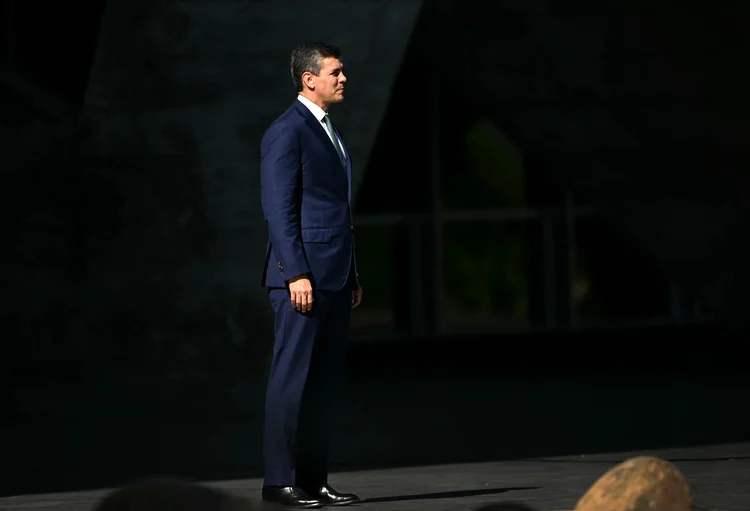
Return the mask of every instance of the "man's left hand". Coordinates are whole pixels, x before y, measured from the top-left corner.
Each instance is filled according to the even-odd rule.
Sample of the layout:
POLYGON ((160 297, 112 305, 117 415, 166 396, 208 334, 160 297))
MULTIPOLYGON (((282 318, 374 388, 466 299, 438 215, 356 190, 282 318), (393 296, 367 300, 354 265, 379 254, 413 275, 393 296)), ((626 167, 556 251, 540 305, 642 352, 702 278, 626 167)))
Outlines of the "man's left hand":
POLYGON ((356 308, 361 303, 362 297, 362 289, 361 287, 358 289, 353 291, 352 294, 352 309, 356 308))

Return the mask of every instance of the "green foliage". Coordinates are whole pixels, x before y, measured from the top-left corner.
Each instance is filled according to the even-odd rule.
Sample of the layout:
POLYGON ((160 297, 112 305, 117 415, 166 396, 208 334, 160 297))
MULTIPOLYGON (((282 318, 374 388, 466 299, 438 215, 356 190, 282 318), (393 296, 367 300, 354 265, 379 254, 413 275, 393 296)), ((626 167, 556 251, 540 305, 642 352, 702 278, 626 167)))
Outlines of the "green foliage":
POLYGON ((444 279, 446 306, 455 311, 480 314, 496 314, 521 320, 527 318, 529 302, 527 274, 524 262, 526 258, 526 235, 518 226, 506 226, 483 222, 469 225, 460 224, 446 228, 443 257, 445 270, 444 279))
MULTIPOLYGON (((471 224, 459 224, 446 228, 444 236, 444 279, 447 307, 463 312, 508 315, 516 319, 527 319, 529 298, 526 268, 526 224, 511 225, 488 222, 471 224)), ((454 176, 444 191, 447 203, 454 207, 478 209, 508 207, 521 207, 525 205, 524 169, 520 151, 489 121, 483 118, 468 132, 465 142, 467 170, 454 176)))
POLYGON ((525 205, 525 190, 523 162, 520 152, 489 120, 482 119, 471 129, 467 135, 466 141, 468 173, 476 177, 481 184, 494 195, 493 207, 504 206, 521 207, 525 205))
MULTIPOLYGON (((529 298, 526 265, 527 225, 523 223, 511 225, 488 222, 445 225, 443 233, 444 238, 442 275, 446 306, 456 312, 496 314, 522 320, 528 316, 529 298)), ((462 172, 451 174, 443 184, 443 199, 447 208, 490 208, 523 206, 525 202, 524 174, 520 152, 488 120, 480 120, 469 132, 465 141, 467 167, 462 172)), ((394 264, 410 265, 406 246, 398 250, 402 261, 395 261, 395 230, 393 226, 359 226, 356 237, 358 262, 367 296, 365 308, 386 309, 391 307, 394 264)))

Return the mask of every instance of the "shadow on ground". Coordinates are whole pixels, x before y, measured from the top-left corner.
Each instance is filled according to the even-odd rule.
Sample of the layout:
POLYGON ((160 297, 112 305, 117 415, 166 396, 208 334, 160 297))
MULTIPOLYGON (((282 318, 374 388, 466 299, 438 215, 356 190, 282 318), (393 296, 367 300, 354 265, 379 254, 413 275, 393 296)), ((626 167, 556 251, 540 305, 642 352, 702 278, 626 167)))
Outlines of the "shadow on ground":
POLYGON ((481 489, 452 491, 418 494, 378 497, 363 500, 362 504, 371 503, 400 502, 408 501, 423 500, 446 499, 482 496, 501 494, 514 491, 533 490, 539 489, 539 487, 514 487, 512 488, 503 488, 481 489))

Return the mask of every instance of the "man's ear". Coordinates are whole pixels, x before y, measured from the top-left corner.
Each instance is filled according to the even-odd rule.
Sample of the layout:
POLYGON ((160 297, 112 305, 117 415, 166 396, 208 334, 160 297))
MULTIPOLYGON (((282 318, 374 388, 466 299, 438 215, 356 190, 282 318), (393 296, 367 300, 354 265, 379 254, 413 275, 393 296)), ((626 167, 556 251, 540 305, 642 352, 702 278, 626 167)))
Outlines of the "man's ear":
POLYGON ((309 72, 305 72, 302 76, 302 83, 306 85, 309 89, 314 90, 314 82, 313 78, 314 76, 313 74, 309 72))

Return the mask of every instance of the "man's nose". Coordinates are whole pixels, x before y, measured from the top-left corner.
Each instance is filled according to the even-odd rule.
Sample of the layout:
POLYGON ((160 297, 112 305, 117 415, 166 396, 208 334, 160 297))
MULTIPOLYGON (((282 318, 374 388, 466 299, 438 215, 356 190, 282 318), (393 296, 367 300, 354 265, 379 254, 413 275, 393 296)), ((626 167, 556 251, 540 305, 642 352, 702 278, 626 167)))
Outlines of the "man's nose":
POLYGON ((347 80, 346 76, 342 73, 340 76, 340 80, 339 78, 340 83, 345 83, 347 80))

